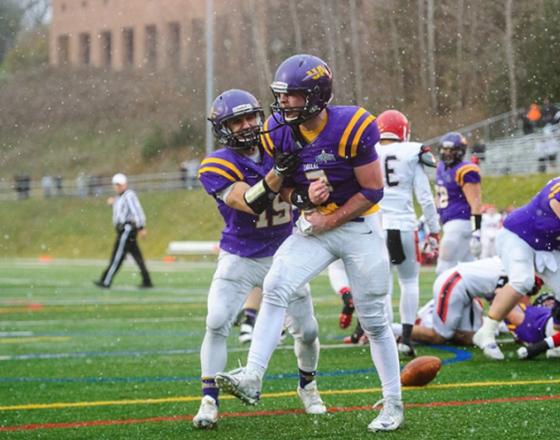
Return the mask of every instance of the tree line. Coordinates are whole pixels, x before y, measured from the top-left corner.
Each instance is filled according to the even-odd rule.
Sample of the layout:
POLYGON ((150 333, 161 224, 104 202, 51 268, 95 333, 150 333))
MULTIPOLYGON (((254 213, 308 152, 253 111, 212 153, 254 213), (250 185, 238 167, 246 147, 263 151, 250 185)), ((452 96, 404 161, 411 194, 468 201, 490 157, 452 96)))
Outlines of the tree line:
MULTIPOLYGON (((511 110, 548 97, 552 101, 560 101, 560 45, 560 16, 557 0, 534 0, 530 2, 509 0, 486 1, 481 0, 287 0, 280 2, 270 0, 215 0, 217 7, 215 30, 215 93, 230 87, 250 88, 266 105, 270 100, 269 86, 276 68, 283 59, 295 53, 306 52, 320 56, 330 64, 335 76, 335 102, 361 104, 376 111, 392 106, 406 109, 415 116, 451 115, 460 124, 462 114, 476 108, 480 117, 511 110)), ((0 62, 17 44, 25 14, 33 14, 35 27, 43 23, 48 10, 48 0, 4 0, 0 5, 0 62)), ((204 86, 204 22, 198 22, 194 27, 189 50, 190 66, 179 74, 192 91, 192 101, 199 112, 204 86)), ((32 68, 34 58, 24 52, 19 59, 31 59, 26 63, 16 63, 17 68, 32 68)), ((29 51, 46 50, 46 44, 38 48, 29 51)), ((46 38, 43 32, 35 38, 46 38)), ((27 24, 26 32, 34 26, 27 24)))

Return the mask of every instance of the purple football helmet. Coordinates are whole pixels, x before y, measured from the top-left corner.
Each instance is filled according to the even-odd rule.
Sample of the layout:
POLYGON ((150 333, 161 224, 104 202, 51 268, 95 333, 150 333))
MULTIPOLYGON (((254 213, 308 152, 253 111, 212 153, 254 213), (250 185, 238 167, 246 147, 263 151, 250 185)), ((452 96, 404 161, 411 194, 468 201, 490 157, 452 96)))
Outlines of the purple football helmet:
POLYGON ((231 89, 224 92, 217 97, 213 103, 208 119, 212 125, 214 135, 221 144, 231 149, 238 150, 249 149, 259 145, 261 131, 264 119, 264 114, 260 105, 256 98, 251 94, 245 91, 237 89, 231 89), (228 122, 236 118, 251 114, 255 114, 257 123, 255 126, 238 131, 234 133, 229 127, 228 122))
POLYGON ((464 136, 457 132, 449 132, 442 137, 440 141, 440 157, 444 164, 448 167, 452 166, 461 161, 466 153, 467 146, 467 142, 464 136))
POLYGON ((286 59, 278 68, 271 86, 275 99, 271 107, 274 117, 281 115, 283 120, 277 122, 290 125, 297 125, 309 119, 318 114, 325 108, 332 98, 332 74, 330 68, 324 61, 317 57, 305 54, 299 54, 286 59), (293 93, 300 92, 305 97, 305 105, 301 107, 281 107, 279 101, 279 95, 283 93, 293 93), (287 113, 297 113, 298 117, 287 117, 287 113))

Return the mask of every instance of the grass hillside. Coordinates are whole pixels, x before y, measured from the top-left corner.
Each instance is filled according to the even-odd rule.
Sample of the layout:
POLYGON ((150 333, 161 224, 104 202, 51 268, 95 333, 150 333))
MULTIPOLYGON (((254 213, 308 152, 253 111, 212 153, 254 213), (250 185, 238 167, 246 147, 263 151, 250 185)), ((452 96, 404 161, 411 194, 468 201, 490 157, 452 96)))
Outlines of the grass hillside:
POLYGON ((105 72, 91 69, 63 71, 50 68, 44 68, 19 73, 0 80, 0 101, 11 105, 0 108, 0 179, 10 180, 14 174, 29 174, 35 181, 46 175, 61 175, 72 180, 81 172, 87 175, 111 175, 118 169, 129 174, 177 170, 180 162, 193 155, 201 155, 204 148, 200 135, 205 128, 205 107, 203 94, 182 77, 169 72, 159 74, 156 81, 152 74, 141 72, 105 72), (154 146, 155 153, 147 158, 142 155, 146 141, 155 130, 162 130, 164 141, 168 141, 185 125, 191 128, 190 136, 185 136, 170 149, 163 144, 154 146))
MULTIPOLYGON (((106 205, 104 198, 73 199, 69 198, 33 199, 0 203, 0 255, 4 257, 34 257, 46 254, 56 257, 77 258, 108 258, 115 235, 111 225, 111 208, 106 205)), ((141 244, 147 258, 160 258, 164 256, 168 243, 173 240, 219 240, 222 223, 213 201, 202 190, 153 193, 141 193, 140 197, 148 219, 148 237, 141 244)), ((548 174, 522 177, 511 176, 485 179, 483 190, 484 203, 494 203, 499 209, 511 205, 518 206, 527 202, 552 176, 548 174)))
MULTIPOLYGON (((108 257, 115 237, 111 222, 112 211, 103 198, 80 199, 67 198, 51 199, 30 199, 22 201, 4 202, 0 204, 0 255, 7 257, 33 257, 46 254, 58 257, 95 258, 108 257)), ((215 240, 219 239, 221 221, 211 199, 202 190, 153 193, 141 193, 139 196, 147 216, 148 237, 140 243, 146 258, 158 258, 164 255, 168 242, 174 240, 215 240)))

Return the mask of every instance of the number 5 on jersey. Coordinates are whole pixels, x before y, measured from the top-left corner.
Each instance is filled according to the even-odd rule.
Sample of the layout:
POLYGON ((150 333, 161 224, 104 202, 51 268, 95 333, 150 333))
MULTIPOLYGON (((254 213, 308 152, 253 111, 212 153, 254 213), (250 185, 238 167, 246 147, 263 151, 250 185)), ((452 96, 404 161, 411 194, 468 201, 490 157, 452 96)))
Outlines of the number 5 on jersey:
POLYGON ((265 228, 269 227, 278 226, 290 222, 291 218, 291 205, 281 200, 280 196, 276 196, 276 197, 273 201, 272 206, 270 206, 263 212, 259 215, 256 224, 256 228, 265 228))

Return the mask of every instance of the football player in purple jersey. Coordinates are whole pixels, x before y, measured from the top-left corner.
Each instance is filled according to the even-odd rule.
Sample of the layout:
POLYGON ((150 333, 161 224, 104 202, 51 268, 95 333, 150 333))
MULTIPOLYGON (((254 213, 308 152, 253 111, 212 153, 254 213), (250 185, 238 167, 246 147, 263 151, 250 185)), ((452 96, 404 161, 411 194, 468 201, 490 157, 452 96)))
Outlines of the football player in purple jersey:
POLYGON ((278 67, 271 87, 274 94, 273 115, 264 123, 264 146, 267 151, 298 156, 299 162, 295 170, 283 183, 282 196, 301 210, 296 231, 278 248, 263 287, 263 302, 257 318, 246 367, 240 370, 215 375, 218 386, 250 404, 258 402, 263 377, 272 354, 278 342, 287 307, 297 288, 311 280, 335 260, 343 259, 351 285, 356 313, 370 341, 371 356, 381 380, 383 395, 383 409, 367 428, 371 431, 389 431, 399 428, 404 420, 397 346, 385 314, 384 304, 388 286, 389 264, 380 217, 378 203, 383 195, 383 177, 375 147, 380 137, 374 116, 361 107, 328 105, 332 97, 332 74, 327 64, 316 56, 301 54, 288 58, 278 67))
POLYGON ((467 146, 466 140, 460 133, 451 132, 441 137, 440 154, 441 159, 436 169, 436 203, 443 228, 443 236, 440 247, 436 273, 439 274, 460 262, 469 261, 479 257, 481 252, 480 234, 482 201, 481 196, 481 179, 479 167, 474 164, 463 160, 467 146))
MULTIPOLYGON (((485 355, 491 359, 498 360, 505 359, 495 340, 495 331, 499 323, 531 288, 535 273, 550 287, 558 299, 560 299, 560 176, 548 182, 542 190, 527 204, 515 210, 506 217, 503 228, 496 237, 497 252, 504 265, 509 281, 502 289, 498 289, 496 296, 488 313, 489 318, 475 334, 473 339, 475 344, 483 350, 485 355)), ((560 316, 556 316, 555 324, 560 324, 560 316)))
MULTIPOLYGON (((215 382, 215 375, 227 366, 227 340, 230 330, 250 291, 255 287, 261 287, 272 262, 272 256, 283 241, 291 234, 293 227, 291 205, 280 200, 278 194, 282 181, 293 171, 298 162, 297 156, 279 153, 272 157, 260 142, 263 114, 261 107, 253 95, 245 91, 234 89, 220 94, 213 103, 209 119, 216 138, 225 147, 212 153, 202 161, 199 171, 199 178, 205 190, 214 198, 225 223, 221 238, 218 265, 209 290, 205 335, 201 348, 201 376, 203 397, 198 413, 192 418, 195 428, 210 428, 216 425, 218 418, 218 389, 215 382)), ((321 414, 327 411, 319 395, 314 378, 319 356, 318 327, 315 319, 308 285, 301 282, 287 305, 290 331, 294 338, 294 347, 300 372, 300 384, 298 392, 307 413, 321 414)))
POLYGON ((545 351, 547 358, 556 358, 560 357, 560 348, 554 348, 554 339, 560 337, 559 331, 560 326, 554 324, 555 317, 560 310, 560 303, 553 294, 546 292, 535 299, 532 305, 521 302, 507 315, 507 323, 509 329, 515 337, 517 341, 525 344, 516 351, 520 359, 530 359, 545 351), (535 350, 535 347, 542 347, 542 350, 535 350), (549 347, 549 341, 553 343, 549 347))

